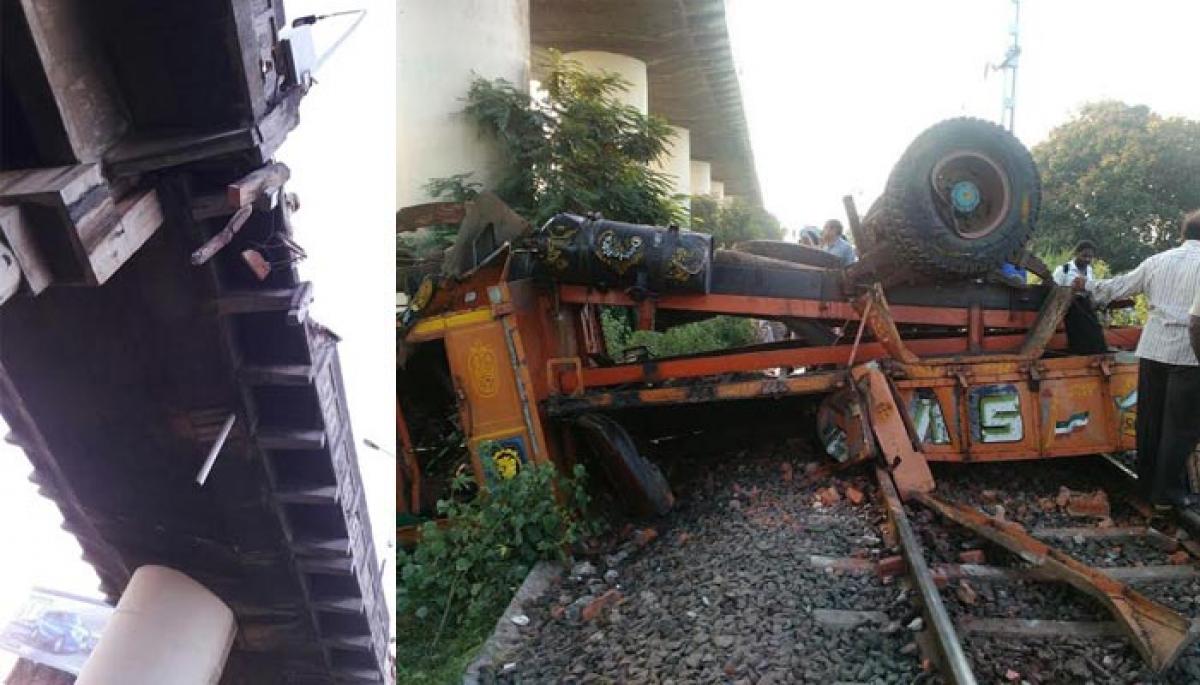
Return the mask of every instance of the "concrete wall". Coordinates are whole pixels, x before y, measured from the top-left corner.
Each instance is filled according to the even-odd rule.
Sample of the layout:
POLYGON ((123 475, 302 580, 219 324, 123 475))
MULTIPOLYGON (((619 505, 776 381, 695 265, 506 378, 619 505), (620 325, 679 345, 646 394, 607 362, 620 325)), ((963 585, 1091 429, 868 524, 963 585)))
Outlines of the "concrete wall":
POLYGON ((485 189, 491 187, 498 175, 500 161, 495 144, 462 114, 468 89, 474 77, 503 78, 525 90, 529 83, 529 0, 404 0, 398 10, 397 131, 398 161, 397 186, 397 208, 431 200, 421 188, 431 179, 473 171, 471 180, 483 183, 485 189))

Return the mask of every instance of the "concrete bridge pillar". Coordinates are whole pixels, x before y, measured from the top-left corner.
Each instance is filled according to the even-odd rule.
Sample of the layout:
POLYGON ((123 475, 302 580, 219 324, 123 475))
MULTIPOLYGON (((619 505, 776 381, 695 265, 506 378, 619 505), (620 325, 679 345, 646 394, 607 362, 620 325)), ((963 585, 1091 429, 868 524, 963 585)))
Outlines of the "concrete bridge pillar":
POLYGON ((77 685, 163 685, 214 685, 219 681, 236 632, 234 614, 224 603, 207 589, 184 574, 162 566, 142 566, 134 573, 93 653, 85 664, 77 680, 77 685))
MULTIPOLYGON (((691 191, 690 132, 687 128, 676 126, 671 126, 672 136, 664 153, 652 167, 656 170, 669 175, 672 184, 671 195, 677 195, 681 194, 690 198, 691 191)), ((684 203, 690 209, 690 199, 686 199, 684 203)))
POLYGON ((712 192, 711 187, 711 163, 707 161, 691 160, 690 167, 691 195, 707 196, 712 192))
POLYGON ((469 87, 477 76, 490 80, 502 77, 523 91, 528 89, 530 48, 529 0, 405 0, 398 10, 397 133, 398 161, 397 196, 398 208, 431 200, 422 188, 431 179, 472 172, 468 181, 482 183, 485 190, 494 188, 501 162, 495 143, 462 113, 469 87))
POLYGON ((648 80, 646 63, 636 58, 611 52, 585 50, 566 53, 562 57, 579 63, 584 70, 597 73, 603 71, 617 73, 630 83, 628 90, 616 94, 616 99, 625 105, 634 107, 644 115, 648 113, 648 80))
POLYGON ((719 201, 724 200, 725 195, 724 190, 724 182, 716 180, 711 180, 710 185, 710 193, 713 198, 719 201))

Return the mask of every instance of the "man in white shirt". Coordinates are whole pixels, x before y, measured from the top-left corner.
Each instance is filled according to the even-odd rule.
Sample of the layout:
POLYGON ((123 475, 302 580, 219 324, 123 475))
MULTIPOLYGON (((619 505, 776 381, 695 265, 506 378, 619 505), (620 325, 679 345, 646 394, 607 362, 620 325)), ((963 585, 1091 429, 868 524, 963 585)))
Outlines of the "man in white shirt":
POLYGON ((1200 439, 1200 362, 1189 338, 1189 311, 1200 288, 1200 214, 1200 210, 1187 214, 1182 223, 1182 245, 1152 256, 1132 271, 1114 278, 1086 283, 1082 274, 1072 284, 1078 289, 1087 289, 1100 305, 1143 292, 1149 303, 1149 315, 1138 344, 1137 354, 1140 358, 1137 419, 1137 435, 1139 486, 1153 504, 1185 506, 1196 504, 1198 499, 1188 493, 1185 471, 1186 461, 1200 439))
POLYGON ((1056 284, 1063 286, 1072 285, 1078 277, 1083 277, 1087 283, 1093 280, 1092 264, 1096 255, 1096 246, 1089 240, 1082 240, 1074 248, 1074 258, 1054 270, 1053 274, 1056 284))
MULTIPOLYGON (((1085 291, 1079 291, 1066 314, 1064 320, 1068 343, 1068 350, 1073 354, 1102 354, 1108 351, 1106 338, 1092 299, 1085 291)), ((1092 264, 1096 255, 1096 246, 1089 240, 1082 240, 1075 246, 1073 259, 1054 269, 1053 274, 1055 283, 1060 286, 1071 286, 1079 279, 1083 279, 1085 285, 1093 280, 1092 264)))

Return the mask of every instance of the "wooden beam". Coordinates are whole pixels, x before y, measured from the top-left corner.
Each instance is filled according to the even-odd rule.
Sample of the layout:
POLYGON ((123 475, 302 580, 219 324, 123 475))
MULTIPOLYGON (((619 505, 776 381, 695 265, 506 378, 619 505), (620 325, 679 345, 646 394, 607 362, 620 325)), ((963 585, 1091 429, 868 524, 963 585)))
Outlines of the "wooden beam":
POLYGON ((362 615, 364 608, 364 603, 361 597, 353 596, 354 597, 331 598, 321 599, 313 598, 312 603, 313 607, 320 611, 327 611, 333 613, 339 613, 355 615, 362 615))
POLYGON ((212 237, 191 254, 191 263, 195 266, 203 265, 231 242, 236 234, 248 220, 254 208, 250 205, 241 207, 229 220, 221 231, 212 237))
POLYGON ((26 220, 19 206, 0 206, 0 231, 11 248, 25 280, 33 294, 39 294, 53 282, 53 275, 36 241, 32 227, 26 220))
POLYGON ((320 504, 336 504, 338 500, 336 485, 292 488, 276 491, 275 496, 277 500, 283 503, 320 504))
POLYGON ((982 635, 1002 637, 1041 638, 1060 637, 1087 638, 1117 637, 1123 635, 1120 626, 1114 621, 1095 622, 1030 619, 1014 619, 965 617, 957 622, 958 629, 962 635, 982 635))
POLYGON ((278 191, 290 177, 290 169, 284 164, 276 162, 259 168, 227 186, 226 191, 226 201, 228 206, 235 208, 241 208, 250 205, 265 195, 278 191))
POLYGON ((326 444, 326 435, 324 431, 318 430, 306 430, 269 427, 260 427, 256 433, 256 439, 260 448, 269 450, 280 449, 322 449, 326 444))
POLYGON ((279 311, 288 312, 290 319, 297 314, 297 310, 308 306, 312 300, 312 282, 301 282, 294 288, 249 290, 230 290, 220 295, 215 301, 217 315, 225 315, 279 311))

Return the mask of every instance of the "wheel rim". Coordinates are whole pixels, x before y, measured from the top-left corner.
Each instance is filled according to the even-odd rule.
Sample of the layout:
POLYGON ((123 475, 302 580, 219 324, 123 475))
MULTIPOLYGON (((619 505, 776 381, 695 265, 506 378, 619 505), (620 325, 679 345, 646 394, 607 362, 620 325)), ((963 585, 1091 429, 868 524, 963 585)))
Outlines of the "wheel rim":
POLYGON ((944 157, 935 165, 930 178, 931 187, 941 218, 960 236, 967 239, 978 239, 995 231, 1003 222, 1012 204, 1010 187, 1007 176, 1000 165, 990 157, 974 151, 956 151, 944 157))

